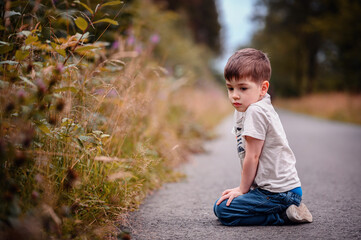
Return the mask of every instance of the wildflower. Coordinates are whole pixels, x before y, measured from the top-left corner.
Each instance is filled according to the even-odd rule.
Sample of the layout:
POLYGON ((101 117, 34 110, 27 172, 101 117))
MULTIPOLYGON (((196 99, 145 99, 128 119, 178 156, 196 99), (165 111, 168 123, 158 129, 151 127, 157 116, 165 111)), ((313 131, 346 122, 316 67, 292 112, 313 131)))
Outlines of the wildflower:
POLYGON ((118 49, 119 47, 119 41, 114 41, 112 44, 111 48, 114 49, 118 49))
POLYGON ((94 92, 94 94, 98 95, 102 95, 106 92, 105 91, 104 89, 96 89, 94 92))
POLYGON ((142 46, 143 45, 137 44, 136 49, 135 47, 135 51, 139 54, 141 53, 143 49, 142 46))
POLYGON ((136 39, 135 39, 134 35, 130 35, 127 39, 127 45, 130 46, 134 45, 136 39))
POLYGON ((61 74, 64 70, 64 65, 62 63, 58 63, 55 69, 55 72, 59 74, 61 74))
POLYGON ((21 132, 20 139, 20 141, 22 145, 24 148, 28 148, 30 146, 33 139, 35 133, 34 129, 30 126, 26 126, 21 132))
POLYGON ((108 92, 107 97, 112 97, 110 98, 114 97, 117 97, 118 95, 116 91, 117 90, 112 89, 108 92))
POLYGON ((157 34, 153 34, 152 36, 151 34, 150 41, 150 42, 154 44, 158 44, 160 41, 160 36, 157 34))
POLYGON ((23 104, 25 102, 26 92, 22 89, 20 89, 17 93, 17 98, 18 96, 19 103, 23 104))
POLYGON ((41 98, 43 97, 46 91, 47 90, 45 85, 43 81, 41 81, 43 80, 39 78, 36 80, 36 84, 38 88, 38 97, 41 98))
POLYGON ((36 174, 34 178, 37 183, 42 183, 43 182, 43 178, 40 174, 36 174))
POLYGON ((38 199, 40 195, 39 192, 38 192, 34 190, 33 192, 32 190, 31 196, 33 200, 37 200, 38 199))

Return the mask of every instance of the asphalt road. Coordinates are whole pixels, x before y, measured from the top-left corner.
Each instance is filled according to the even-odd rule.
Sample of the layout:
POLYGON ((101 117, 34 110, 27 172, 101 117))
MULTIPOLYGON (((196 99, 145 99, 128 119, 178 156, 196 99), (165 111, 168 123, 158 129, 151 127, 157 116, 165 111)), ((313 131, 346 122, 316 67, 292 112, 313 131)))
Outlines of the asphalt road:
POLYGON ((296 166, 302 183, 303 193, 303 201, 308 207, 313 215, 314 222, 310 224, 287 226, 277 226, 227 227, 221 225, 213 213, 213 204, 224 189, 238 186, 240 179, 239 161, 236 154, 235 138, 230 132, 232 125, 232 118, 227 118, 217 129, 220 137, 207 143, 205 147, 208 151, 204 154, 196 155, 182 168, 188 177, 182 182, 168 184, 148 198, 138 211, 132 213, 130 218, 132 235, 133 239, 271 239, 361 239, 361 126, 328 121, 282 111, 278 111, 290 144, 297 158, 296 166))

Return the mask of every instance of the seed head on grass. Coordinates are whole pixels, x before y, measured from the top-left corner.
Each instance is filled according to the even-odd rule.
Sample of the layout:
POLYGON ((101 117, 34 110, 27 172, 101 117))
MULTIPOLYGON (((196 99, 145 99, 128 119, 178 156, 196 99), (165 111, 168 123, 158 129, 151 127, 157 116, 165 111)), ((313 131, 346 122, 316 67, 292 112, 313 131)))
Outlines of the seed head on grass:
POLYGON ((17 98, 20 104, 24 104, 25 103, 26 93, 23 89, 20 89, 17 93, 17 98))
POLYGON ((45 94, 47 90, 46 86, 42 79, 38 78, 36 81, 36 83, 38 90, 37 94, 39 99, 42 99, 45 94))

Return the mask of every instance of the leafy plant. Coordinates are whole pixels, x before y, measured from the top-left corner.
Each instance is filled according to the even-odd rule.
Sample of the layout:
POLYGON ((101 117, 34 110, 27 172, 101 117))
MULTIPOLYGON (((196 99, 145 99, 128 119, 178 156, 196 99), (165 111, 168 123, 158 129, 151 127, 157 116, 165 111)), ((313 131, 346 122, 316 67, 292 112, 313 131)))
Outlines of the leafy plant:
POLYGON ((206 111, 214 113, 214 106, 221 103, 222 95, 213 96, 207 103, 196 103, 184 97, 195 93, 196 71, 203 77, 209 76, 202 60, 202 51, 173 29, 178 19, 168 12, 164 13, 149 3, 136 1, 126 9, 121 1, 104 1, 100 3, 75 1, 7 1, 4 5, 0 25, 0 69, 1 73, 0 86, 1 111, 0 116, 0 188, 0 238, 51 238, 58 239, 79 238, 102 239, 106 236, 116 236, 115 221, 125 223, 127 211, 135 209, 149 192, 157 188, 164 182, 179 179, 182 175, 172 171, 173 167, 185 160, 189 152, 196 152, 194 145, 200 146, 199 140, 207 137, 206 131, 196 116, 196 112, 202 112, 196 106, 207 106, 206 111), (165 28, 156 33, 151 21, 144 21, 144 15, 155 19, 157 24, 165 28), (134 19, 132 27, 120 17, 122 10, 134 19), (174 33, 172 41, 162 42, 168 33, 174 33), (169 43, 171 50, 180 56, 162 57, 169 53, 169 43), (159 66, 159 59, 166 59, 166 66, 159 66), (185 42, 189 51, 182 51, 185 42), (162 23, 162 18, 170 21, 162 23))

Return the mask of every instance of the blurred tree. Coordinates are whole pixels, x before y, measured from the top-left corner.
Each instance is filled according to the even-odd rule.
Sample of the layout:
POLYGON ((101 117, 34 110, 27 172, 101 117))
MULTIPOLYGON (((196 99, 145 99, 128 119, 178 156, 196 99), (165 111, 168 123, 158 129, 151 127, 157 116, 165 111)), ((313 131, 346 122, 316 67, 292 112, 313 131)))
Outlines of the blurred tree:
POLYGON ((221 51, 220 35, 220 31, 221 27, 218 21, 218 14, 215 2, 215 0, 189 0, 185 1, 171 0, 154 0, 155 3, 162 4, 168 9, 179 13, 183 15, 186 19, 192 31, 194 38, 198 43, 202 43, 208 46, 214 53, 219 54, 221 51))
POLYGON ((270 54, 273 70, 272 79, 276 94, 287 96, 294 96, 321 90, 346 90, 361 91, 361 74, 359 70, 361 66, 361 58, 358 53, 361 49, 361 29, 359 25, 361 13, 361 2, 353 0, 305 0, 301 1, 283 0, 258 0, 256 4, 256 12, 254 20, 259 22, 263 27, 256 32, 253 38, 254 47, 262 49, 270 54))

